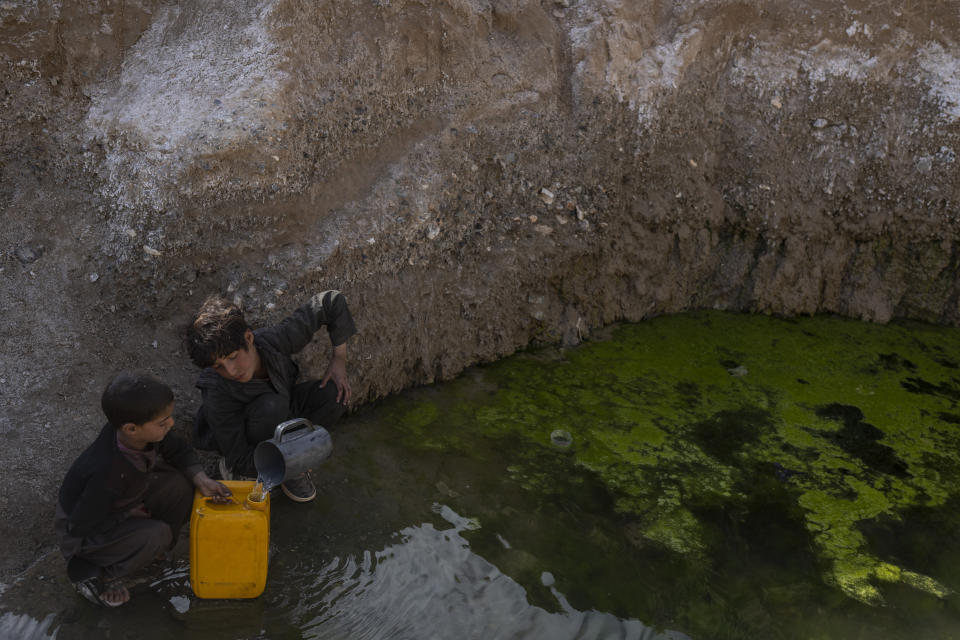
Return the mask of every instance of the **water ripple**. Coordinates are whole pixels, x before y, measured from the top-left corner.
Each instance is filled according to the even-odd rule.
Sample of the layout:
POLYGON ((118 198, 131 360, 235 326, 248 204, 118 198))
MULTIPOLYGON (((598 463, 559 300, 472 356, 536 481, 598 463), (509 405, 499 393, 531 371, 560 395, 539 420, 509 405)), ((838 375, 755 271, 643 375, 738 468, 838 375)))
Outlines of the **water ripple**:
POLYGON ((429 523, 401 530, 399 542, 374 553, 366 551, 359 557, 336 558, 316 570, 311 584, 304 588, 293 608, 304 640, 339 640, 345 637, 355 640, 457 638, 556 640, 570 639, 681 640, 689 638, 679 632, 657 632, 638 621, 620 619, 608 613, 575 610, 557 590, 551 587, 561 611, 554 613, 528 604, 525 589, 472 550, 461 532, 480 526, 445 507, 435 510, 454 526, 439 530, 429 523))
POLYGON ((7 638, 21 640, 48 640, 55 639, 58 631, 50 629, 55 616, 51 613, 42 620, 37 620, 27 614, 16 614, 8 612, 0 616, 0 638, 7 638))

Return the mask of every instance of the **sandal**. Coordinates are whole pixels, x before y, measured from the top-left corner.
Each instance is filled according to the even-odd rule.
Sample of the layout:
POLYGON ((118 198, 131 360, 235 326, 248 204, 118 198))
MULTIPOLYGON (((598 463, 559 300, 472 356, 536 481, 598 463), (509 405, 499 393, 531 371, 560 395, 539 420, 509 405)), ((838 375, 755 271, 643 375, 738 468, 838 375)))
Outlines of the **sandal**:
POLYGON ((120 589, 124 589, 123 585, 118 580, 105 585, 99 578, 88 578, 77 582, 73 584, 78 593, 86 599, 94 604, 109 607, 117 607, 125 603, 123 602, 115 602, 104 599, 103 594, 120 589))

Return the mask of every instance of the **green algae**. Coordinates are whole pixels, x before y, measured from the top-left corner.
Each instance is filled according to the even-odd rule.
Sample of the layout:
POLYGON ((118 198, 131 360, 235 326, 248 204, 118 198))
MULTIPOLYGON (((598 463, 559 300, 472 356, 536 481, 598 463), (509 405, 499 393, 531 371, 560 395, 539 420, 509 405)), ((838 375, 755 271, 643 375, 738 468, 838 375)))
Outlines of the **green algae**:
POLYGON ((897 519, 906 509, 940 507, 957 494, 960 452, 953 434, 960 419, 960 331, 912 323, 873 325, 828 316, 790 319, 699 311, 616 328, 611 339, 563 351, 531 352, 481 368, 485 391, 453 390, 457 401, 439 407, 429 402, 396 407, 396 425, 408 442, 424 448, 477 451, 476 438, 508 444, 511 463, 506 472, 525 492, 556 495, 557 474, 574 468, 599 480, 637 546, 653 545, 686 557, 710 557, 721 543, 701 513, 742 508, 775 482, 795 507, 823 568, 824 581, 856 601, 874 605, 883 603, 885 585, 899 584, 942 599, 959 586, 925 574, 873 549, 862 528, 881 519, 897 519), (550 433, 557 429, 571 433, 572 445, 561 453, 551 447, 550 433))

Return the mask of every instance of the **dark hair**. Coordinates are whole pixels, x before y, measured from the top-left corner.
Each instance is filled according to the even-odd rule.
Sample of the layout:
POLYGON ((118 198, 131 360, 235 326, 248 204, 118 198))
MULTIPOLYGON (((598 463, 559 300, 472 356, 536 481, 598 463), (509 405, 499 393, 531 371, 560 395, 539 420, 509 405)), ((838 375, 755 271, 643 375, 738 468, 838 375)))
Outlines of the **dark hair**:
POLYGON ((246 349, 245 333, 249 328, 239 306, 219 296, 214 295, 205 299, 192 323, 184 329, 184 343, 190 358, 198 367, 205 368, 213 365, 216 360, 241 348, 246 349))
POLYGON ((155 418, 174 401, 174 394, 170 387, 153 377, 137 373, 124 372, 115 376, 106 387, 101 398, 101 407, 109 422, 117 429, 128 423, 141 425, 155 418))

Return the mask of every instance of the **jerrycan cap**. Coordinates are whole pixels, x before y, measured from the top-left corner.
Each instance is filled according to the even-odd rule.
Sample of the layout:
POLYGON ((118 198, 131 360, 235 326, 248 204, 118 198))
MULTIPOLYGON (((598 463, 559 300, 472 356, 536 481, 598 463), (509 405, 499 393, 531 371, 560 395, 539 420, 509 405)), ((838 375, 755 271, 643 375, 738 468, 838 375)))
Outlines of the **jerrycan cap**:
POLYGON ((263 484, 257 483, 251 491, 246 497, 244 502, 244 506, 249 509, 258 510, 262 511, 266 509, 268 494, 263 488, 263 484))

